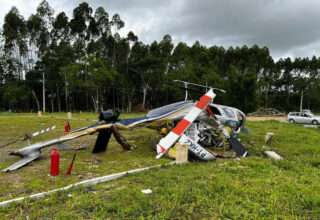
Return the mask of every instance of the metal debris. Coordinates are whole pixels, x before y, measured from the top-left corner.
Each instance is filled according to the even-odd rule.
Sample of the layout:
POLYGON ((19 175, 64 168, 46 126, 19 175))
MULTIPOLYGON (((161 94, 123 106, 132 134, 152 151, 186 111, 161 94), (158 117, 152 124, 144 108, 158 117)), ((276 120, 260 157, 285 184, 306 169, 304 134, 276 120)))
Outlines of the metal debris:
POLYGON ((280 155, 273 151, 264 151, 265 154, 270 158, 277 160, 281 160, 284 158, 280 156, 280 155))

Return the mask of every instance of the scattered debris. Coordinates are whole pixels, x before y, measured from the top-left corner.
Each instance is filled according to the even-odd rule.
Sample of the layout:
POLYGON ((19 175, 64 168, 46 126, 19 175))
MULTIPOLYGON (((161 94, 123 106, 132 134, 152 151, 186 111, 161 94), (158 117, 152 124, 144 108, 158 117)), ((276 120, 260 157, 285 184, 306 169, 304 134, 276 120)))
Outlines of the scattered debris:
POLYGON ((306 128, 318 129, 319 127, 319 125, 304 125, 305 129, 306 128))
POLYGON ((275 152, 273 151, 264 151, 265 154, 269 157, 276 160, 281 160, 284 158, 282 157, 275 152))
POLYGON ((79 147, 75 148, 68 147, 68 146, 62 143, 57 144, 59 147, 59 149, 66 150, 66 151, 73 150, 84 150, 88 148, 88 145, 85 144, 79 147))
POLYGON ((115 186, 113 183, 112 185, 102 186, 104 188, 114 188, 115 186))
POLYGON ((246 114, 249 116, 253 116, 257 117, 262 116, 285 116, 285 113, 281 112, 275 108, 266 108, 268 109, 259 110, 255 112, 246 114))
POLYGON ((144 189, 146 190, 141 190, 142 193, 147 194, 151 194, 152 192, 152 190, 150 189, 144 189))
POLYGON ((90 147, 86 144, 83 145, 77 148, 74 149, 76 150, 84 150, 90 147))
POLYGON ((68 198, 72 198, 74 196, 72 194, 68 194, 68 198))
POLYGON ((70 119, 72 119, 72 113, 70 112, 67 113, 67 118, 70 119))
POLYGON ((265 141, 266 144, 271 143, 272 139, 273 139, 274 133, 268 132, 267 134, 266 132, 265 141))

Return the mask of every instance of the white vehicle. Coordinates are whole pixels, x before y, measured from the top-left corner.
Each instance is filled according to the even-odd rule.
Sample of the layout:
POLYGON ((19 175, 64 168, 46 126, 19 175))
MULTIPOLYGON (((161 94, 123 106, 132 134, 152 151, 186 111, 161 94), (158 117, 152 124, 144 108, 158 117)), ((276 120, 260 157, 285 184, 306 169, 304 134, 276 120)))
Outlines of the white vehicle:
POLYGON ((291 123, 308 124, 319 125, 320 123, 320 117, 315 116, 311 111, 305 112, 307 111, 304 111, 300 112, 290 112, 287 117, 286 120, 290 122, 291 123))

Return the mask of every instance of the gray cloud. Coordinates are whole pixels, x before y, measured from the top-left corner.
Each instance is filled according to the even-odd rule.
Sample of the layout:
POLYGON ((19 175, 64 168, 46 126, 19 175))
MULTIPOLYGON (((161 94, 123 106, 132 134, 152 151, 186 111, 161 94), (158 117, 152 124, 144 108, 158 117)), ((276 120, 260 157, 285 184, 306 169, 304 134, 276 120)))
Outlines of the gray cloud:
MULTIPOLYGON (((88 0, 89 5, 96 9, 99 6, 103 6, 111 17, 114 13, 119 13, 126 24, 125 28, 120 33, 124 35, 131 30, 139 36, 140 40, 146 43, 150 43, 154 40, 161 40, 165 34, 170 34, 175 42, 183 41, 191 45, 197 40, 206 46, 217 45, 222 45, 227 48, 230 46, 241 46, 245 44, 249 46, 256 44, 269 47, 271 54, 276 58, 288 56, 294 57, 301 56, 301 57, 314 55, 319 56, 320 42, 320 29, 317 28, 320 21, 320 16, 318 12, 320 5, 320 1, 314 0, 303 1, 295 0, 200 0, 196 1, 192 0, 100 0, 101 1, 88 0)), ((23 15, 27 17, 35 10, 40 1, 21 1, 17 0, 5 1, 1 2, 0 17, 1 21, 12 5, 16 5, 23 15)), ((73 9, 83 1, 75 0, 58 0, 60 1, 49 0, 50 5, 54 8, 56 12, 65 11, 71 18, 73 9)))

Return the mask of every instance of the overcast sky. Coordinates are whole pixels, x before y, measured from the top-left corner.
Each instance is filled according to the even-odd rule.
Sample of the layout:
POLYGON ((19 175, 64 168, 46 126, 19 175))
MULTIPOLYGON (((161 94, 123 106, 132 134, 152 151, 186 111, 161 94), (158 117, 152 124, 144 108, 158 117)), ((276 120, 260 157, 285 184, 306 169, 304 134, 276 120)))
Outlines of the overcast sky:
MULTIPOLYGON (((221 45, 227 48, 231 46, 253 45, 266 46, 270 49, 271 55, 276 59, 289 56, 293 57, 320 56, 320 0, 315 0, 94 0, 88 0, 89 5, 94 9, 102 5, 111 17, 114 13, 118 13, 125 22, 125 27, 120 33, 125 36, 131 30, 145 43, 150 43, 155 40, 160 41, 165 34, 170 34, 175 44, 181 40, 191 46, 197 40, 206 46, 221 45)), ((35 12, 40 0, 0 0, 0 17, 2 26, 5 14, 10 10, 12 6, 16 6, 24 17, 28 18, 30 14, 35 12)), ((83 1, 79 0, 47 0, 56 13, 63 11, 71 18, 73 9, 83 1)))

